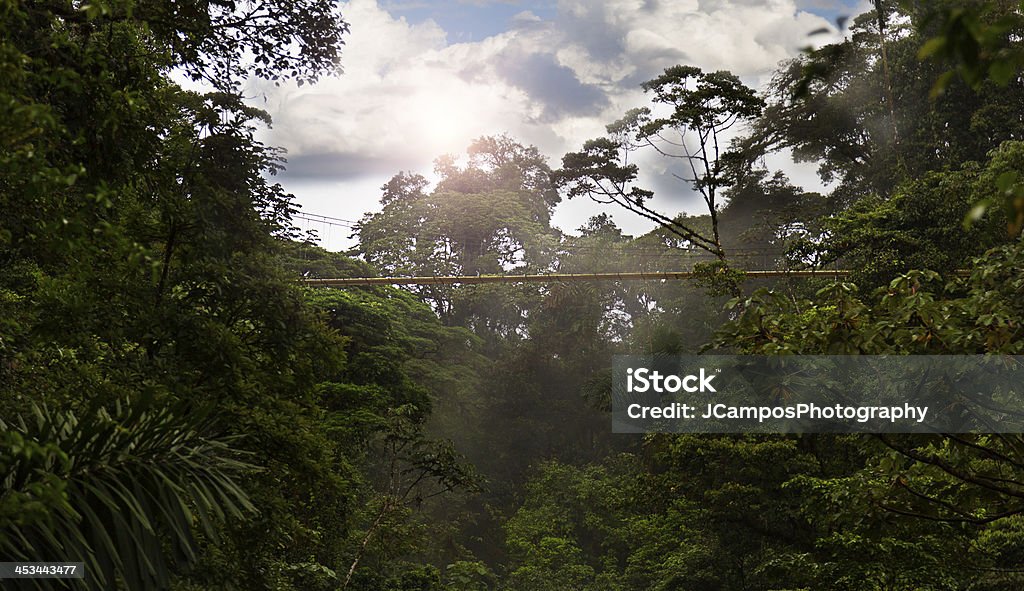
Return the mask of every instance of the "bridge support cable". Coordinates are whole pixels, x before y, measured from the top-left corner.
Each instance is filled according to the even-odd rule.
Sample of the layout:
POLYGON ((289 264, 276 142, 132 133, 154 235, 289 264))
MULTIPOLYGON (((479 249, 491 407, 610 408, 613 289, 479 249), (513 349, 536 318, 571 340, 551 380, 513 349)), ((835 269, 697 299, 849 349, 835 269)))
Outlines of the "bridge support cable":
MULTIPOLYGON (((302 280, 304 284, 314 287, 334 287, 388 285, 458 285, 512 283, 581 282, 604 281, 640 281, 681 280, 693 278, 699 274, 690 271, 672 272, 568 273, 529 274, 515 275, 508 274, 496 275, 377 277, 327 278, 310 278, 302 280)), ((846 277, 850 274, 849 270, 755 270, 743 272, 746 278, 784 278, 811 277, 834 278, 846 277)))

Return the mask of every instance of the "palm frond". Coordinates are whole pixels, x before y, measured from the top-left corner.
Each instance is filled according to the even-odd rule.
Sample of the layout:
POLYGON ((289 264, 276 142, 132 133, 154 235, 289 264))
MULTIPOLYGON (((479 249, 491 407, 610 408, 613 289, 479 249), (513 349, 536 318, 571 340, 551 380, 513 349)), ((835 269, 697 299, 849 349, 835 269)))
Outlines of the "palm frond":
POLYGON ((0 424, 0 479, 4 484, 0 499, 0 553, 12 560, 85 562, 87 578, 80 580, 25 579, 6 581, 20 583, 27 589, 73 588, 96 589, 168 589, 173 573, 187 569, 197 558, 194 531, 216 540, 219 522, 256 511, 234 477, 252 469, 232 447, 233 439, 208 436, 212 423, 209 413, 178 406, 159 406, 148 396, 81 413, 36 406, 15 425, 0 424))

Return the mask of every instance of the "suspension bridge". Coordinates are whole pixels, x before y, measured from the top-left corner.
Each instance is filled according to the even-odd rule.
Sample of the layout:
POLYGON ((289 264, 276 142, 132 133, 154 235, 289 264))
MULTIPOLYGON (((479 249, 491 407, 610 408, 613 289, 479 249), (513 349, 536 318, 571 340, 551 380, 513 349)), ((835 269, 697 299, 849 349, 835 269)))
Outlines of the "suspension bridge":
MULTIPOLYGON (((507 283, 547 283, 570 282, 615 281, 649 281, 682 280, 693 278, 700 274, 692 271, 677 271, 673 272, 625 272, 591 273, 500 274, 486 275, 419 276, 367 277, 332 278, 306 278, 304 284, 314 287, 334 287, 392 285, 461 285, 507 283)), ((844 277, 850 274, 849 270, 755 270, 743 272, 747 278, 769 278, 844 277)))
MULTIPOLYGON (((539 273, 514 273, 470 275, 407 276, 324 278, 304 278, 303 283, 312 287, 338 287, 392 285, 460 285, 493 284, 554 283, 609 281, 663 281, 692 279, 702 274, 691 270, 666 271, 566 273, 561 272, 539 273)), ((735 269, 742 271, 747 279, 794 278, 828 278, 837 279, 849 276, 852 270, 819 268, 795 270, 767 268, 777 263, 784 253, 779 249, 729 250, 730 265, 735 269)), ((678 262, 681 257, 692 263, 717 260, 707 253, 697 251, 682 253, 661 247, 643 246, 618 248, 614 253, 644 264, 678 262)), ((356 231, 358 221, 302 212, 295 215, 302 221, 327 227, 335 226, 351 231, 356 231)), ((568 244, 558 246, 559 251, 578 254, 601 254, 606 250, 600 247, 568 244)), ((962 270, 954 274, 965 277, 970 272, 962 270)))

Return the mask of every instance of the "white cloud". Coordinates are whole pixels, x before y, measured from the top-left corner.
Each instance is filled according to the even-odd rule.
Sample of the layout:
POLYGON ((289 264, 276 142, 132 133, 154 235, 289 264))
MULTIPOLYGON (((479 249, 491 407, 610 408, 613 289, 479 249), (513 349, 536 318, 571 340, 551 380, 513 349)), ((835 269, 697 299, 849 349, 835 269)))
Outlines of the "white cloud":
MULTIPOLYGON (((603 131, 603 126, 643 100, 638 85, 672 64, 689 63, 708 70, 729 69, 753 83, 762 82, 781 60, 791 57, 808 42, 807 33, 828 23, 824 19, 800 10, 795 0, 560 0, 556 17, 548 22, 527 11, 513 17, 506 32, 472 43, 450 43, 447 33, 431 20, 416 25, 392 16, 374 0, 351 0, 342 7, 351 29, 343 56, 344 74, 323 80, 313 87, 250 85, 256 104, 270 110, 276 124, 265 140, 288 149, 293 174, 284 181, 302 199, 302 190, 315 178, 328 179, 333 192, 339 183, 359 181, 361 187, 380 184, 399 170, 429 171, 431 159, 443 153, 461 152, 473 137, 506 132, 523 142, 537 145, 556 164, 561 155, 603 131)), ((318 197, 319 212, 351 218, 374 205, 363 196, 330 208, 318 197)), ((567 223, 574 228, 585 220, 567 223)))

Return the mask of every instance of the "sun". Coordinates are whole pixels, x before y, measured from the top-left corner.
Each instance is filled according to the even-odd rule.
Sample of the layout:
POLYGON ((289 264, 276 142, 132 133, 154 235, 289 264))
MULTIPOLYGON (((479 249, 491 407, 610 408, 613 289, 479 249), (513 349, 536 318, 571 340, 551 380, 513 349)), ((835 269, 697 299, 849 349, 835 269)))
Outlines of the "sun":
POLYGON ((465 88, 439 86, 423 88, 417 95, 414 102, 415 118, 417 122, 418 140, 424 149, 431 149, 435 155, 458 152, 465 148, 471 138, 488 133, 484 123, 491 119, 485 111, 485 101, 479 99, 479 92, 467 92, 465 88))

